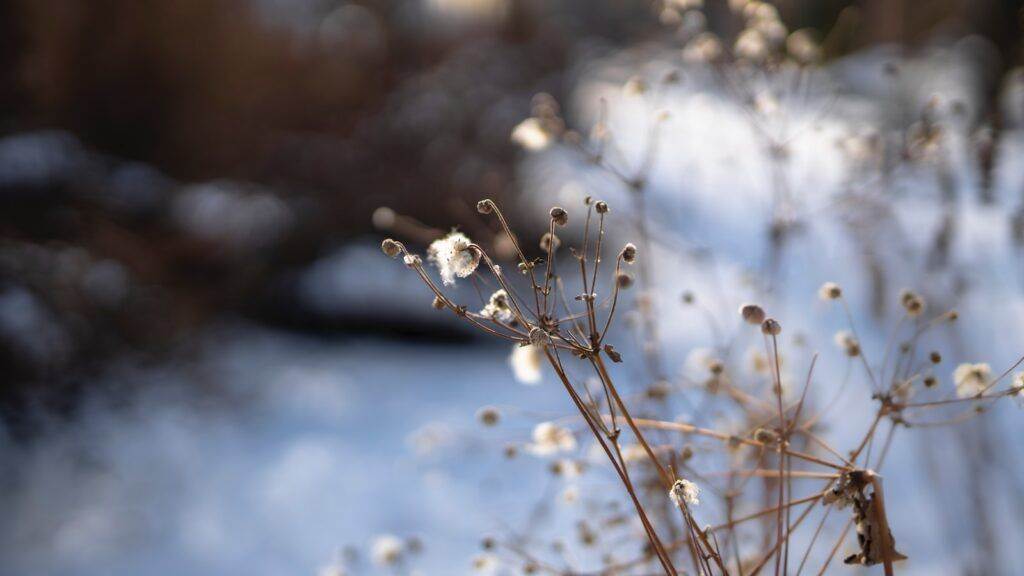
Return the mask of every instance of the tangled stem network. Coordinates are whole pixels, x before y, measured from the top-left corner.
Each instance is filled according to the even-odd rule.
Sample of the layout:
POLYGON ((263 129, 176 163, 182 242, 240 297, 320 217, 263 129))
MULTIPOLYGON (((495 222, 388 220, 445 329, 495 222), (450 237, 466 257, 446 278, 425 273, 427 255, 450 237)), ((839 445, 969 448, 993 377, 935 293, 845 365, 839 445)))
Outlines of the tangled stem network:
MULTIPOLYGON (((433 307, 446 309, 486 333, 509 341, 547 364, 556 375, 630 501, 648 543, 635 559, 609 563, 601 574, 623 574, 654 561, 665 574, 677 575, 686 555, 696 574, 757 574, 774 560, 775 574, 788 573, 793 535, 817 507, 827 509, 800 560, 800 570, 806 564, 831 509, 850 508, 847 524, 821 569, 826 570, 851 527, 856 527, 858 551, 844 558, 847 564, 882 565, 886 574, 893 574, 893 563, 906 559, 896 548, 879 473, 896 430, 940 423, 916 420, 916 415, 933 407, 967 405, 971 417, 999 398, 1022 394, 1023 376, 1001 390, 998 386, 1015 367, 993 379, 986 364, 963 365, 956 372, 958 396, 932 401, 910 402, 915 385, 929 387, 925 371, 913 372, 910 360, 901 361, 890 371, 884 361, 879 371, 864 356, 840 286, 827 282, 819 292, 823 300, 839 303, 848 314, 850 328, 835 338, 851 360, 859 359, 870 381, 877 409, 860 442, 844 455, 819 436, 817 427, 828 407, 811 415, 807 403, 816 356, 799 396, 788 395, 784 389, 780 343, 783 325, 754 303, 740 307, 740 320, 758 328, 765 345, 765 369, 772 385, 768 400, 755 397, 731 380, 726 364, 714 358, 705 362, 709 390, 726 391, 757 425, 748 435, 655 418, 635 417, 606 364, 622 362, 622 356, 608 340, 622 291, 632 284, 621 280, 627 266, 638 265, 641 249, 629 242, 615 256, 609 297, 599 298, 597 288, 609 206, 587 198, 582 246, 571 251, 581 291, 570 299, 556 263, 555 229, 568 225, 569 212, 560 207, 551 208, 542 258, 528 258, 499 207, 489 199, 478 202, 478 213, 495 218, 515 250, 516 268, 524 281, 513 281, 483 248, 461 233, 453 232, 430 245, 428 258, 438 269, 443 285, 436 283, 421 260, 396 239, 382 242, 383 253, 406 263, 434 295, 433 307), (692 509, 700 503, 698 481, 708 481, 714 473, 692 467, 693 449, 652 442, 649 435, 671 432, 714 440, 732 457, 728 489, 721 493, 728 514, 722 523, 700 527, 692 509), (484 282, 488 276, 496 286, 478 313, 451 299, 442 288, 464 277, 484 282), (735 506, 751 478, 765 479, 765 497, 775 503, 738 517, 735 506), (745 558, 740 554, 737 531, 744 524, 760 521, 765 528, 764 546, 745 558), (594 375, 594 384, 570 378, 569 359, 583 363, 594 375), (796 480, 816 480, 824 484, 803 497, 793 494, 796 480), (876 437, 884 421, 890 423, 880 450, 871 458, 876 437), (665 502, 677 511, 675 517, 665 515, 665 502), (625 444, 624 431, 634 438, 635 445, 625 444), (678 470, 686 467, 689 478, 679 477, 678 470)), ((542 457, 576 449, 576 441, 570 431, 547 421, 536 428, 529 452, 542 457)), ((901 296, 905 317, 916 319, 925 312, 924 300, 910 291, 901 296)), ((527 549, 509 545, 509 550, 533 572, 546 565, 527 549)), ((935 325, 956 320, 955 312, 946 312, 918 325, 912 344, 935 325)), ((489 426, 497 422, 496 414, 488 411, 477 416, 489 426)), ((938 352, 930 352, 928 367, 942 360, 938 352)), ((565 576, 570 573, 549 566, 547 571, 565 576)), ((908 355, 914 346, 905 346, 901 354, 908 355)))

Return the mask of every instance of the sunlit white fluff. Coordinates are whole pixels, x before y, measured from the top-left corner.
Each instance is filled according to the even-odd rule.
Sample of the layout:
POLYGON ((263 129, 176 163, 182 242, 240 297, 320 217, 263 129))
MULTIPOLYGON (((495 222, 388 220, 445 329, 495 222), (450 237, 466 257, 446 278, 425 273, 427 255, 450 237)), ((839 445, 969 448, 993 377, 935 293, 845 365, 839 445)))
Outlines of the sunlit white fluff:
POLYGON ((516 126, 513 130, 511 136, 511 141, 530 151, 538 151, 548 147, 551 143, 553 139, 551 134, 544 126, 541 120, 537 118, 528 118, 516 126))
POLYGON ((954 370, 953 377, 958 397, 964 398, 974 396, 985 391, 991 376, 991 369, 988 363, 962 363, 954 370))
POLYGON ((535 427, 532 434, 532 443, 528 445, 528 451, 537 456, 547 456, 562 452, 569 452, 575 450, 577 446, 576 439, 570 430, 550 422, 542 422, 535 427))
POLYGON ((428 248, 428 259, 437 266, 442 280, 445 285, 453 285, 456 277, 461 278, 467 277, 475 271, 479 264, 480 254, 476 249, 471 247, 472 242, 468 237, 459 232, 452 232, 446 236, 433 242, 428 248))
POLYGON ((694 483, 685 479, 678 479, 673 485, 669 493, 670 498, 677 507, 684 504, 689 505, 696 505, 700 503, 699 498, 699 487, 694 483))
POLYGON ((401 540, 393 535, 386 534, 375 537, 371 547, 371 558, 374 563, 379 566, 390 566, 398 563, 401 558, 403 551, 403 544, 401 540))
POLYGON ((544 355, 541 347, 531 344, 525 346, 515 345, 509 359, 509 363, 512 369, 514 378, 520 383, 532 385, 537 384, 542 380, 542 374, 544 355))
POLYGON ((509 322, 514 318, 513 313, 509 305, 507 292, 503 289, 499 289, 492 294, 487 305, 480 312, 481 315, 505 323, 509 322))

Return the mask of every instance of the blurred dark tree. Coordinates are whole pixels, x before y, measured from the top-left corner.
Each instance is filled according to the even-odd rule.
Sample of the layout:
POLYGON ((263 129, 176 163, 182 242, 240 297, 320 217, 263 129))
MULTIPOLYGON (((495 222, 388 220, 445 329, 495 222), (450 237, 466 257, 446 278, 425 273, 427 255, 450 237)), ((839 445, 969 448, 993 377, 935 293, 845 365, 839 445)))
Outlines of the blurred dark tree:
MULTIPOLYGON (((15 398, 26 389, 52 390, 71 405, 77 385, 114 355, 139 350, 159 353, 183 344, 208 320, 235 313, 300 329, 401 330, 400 326, 300 314, 291 278, 334 247, 370 231, 373 210, 385 205, 437 227, 466 219, 478 197, 508 198, 517 192, 513 172, 517 152, 507 139, 512 126, 529 113, 531 96, 544 90, 564 102, 572 83, 567 71, 581 53, 592 54, 671 35, 657 22, 655 2, 610 0, 509 0, 497 18, 431 11, 445 2, 307 0, 274 4, 268 0, 10 0, 0 3, 0 300, 15 310, 34 307, 55 326, 51 355, 34 356, 0 338, 0 409, 17 413, 15 398), (186 218, 195 207, 221 210, 194 224, 186 218)), ((779 9, 792 28, 811 27, 828 34, 833 58, 878 42, 902 41, 911 49, 937 32, 980 33, 994 40, 1008 65, 1019 62, 1020 2, 989 0, 779 0, 779 9)), ((713 26, 728 30, 726 1, 708 7, 713 26)))

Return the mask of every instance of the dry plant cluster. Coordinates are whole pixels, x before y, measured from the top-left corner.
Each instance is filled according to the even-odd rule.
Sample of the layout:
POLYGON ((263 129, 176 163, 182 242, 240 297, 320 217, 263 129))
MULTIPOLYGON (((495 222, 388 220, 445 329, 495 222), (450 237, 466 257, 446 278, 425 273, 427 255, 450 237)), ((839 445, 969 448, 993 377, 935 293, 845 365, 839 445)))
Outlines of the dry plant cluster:
MULTIPOLYGON (((500 209, 489 199, 478 202, 478 212, 495 217, 518 255, 516 274, 526 278, 522 291, 483 248, 458 231, 431 244, 427 259, 438 267, 442 282, 437 284, 419 257, 393 238, 382 243, 384 254, 401 259, 434 294, 433 307, 451 312, 492 336, 512 341, 526 353, 514 352, 514 363, 540 358, 555 373, 579 414, 572 421, 582 423, 622 484, 646 540, 631 559, 607 556, 603 567, 595 571, 560 568, 514 542, 486 539, 484 547, 529 573, 606 575, 650 573, 743 574, 804 572, 817 546, 828 551, 814 571, 823 574, 842 548, 851 529, 856 531, 856 551, 841 560, 847 564, 880 565, 891 575, 894 563, 906 559, 897 549, 885 503, 881 470, 896 430, 956 423, 983 413, 989 404, 1007 396, 1024 396, 1024 372, 1003 385, 1017 365, 994 377, 988 364, 961 364, 952 373, 956 387, 952 395, 941 393, 935 371, 942 354, 920 349, 921 339, 934 327, 958 320, 954 310, 927 317, 923 297, 907 290, 900 295, 904 321, 913 326, 906 338, 888 349, 880 367, 864 356, 841 287, 831 282, 822 285, 819 298, 835 303, 846 312, 850 329, 835 335, 838 346, 861 366, 877 408, 860 442, 844 451, 834 447, 820 434, 823 420, 835 405, 834 401, 814 411, 807 398, 814 378, 814 360, 799 391, 787 391, 782 377, 780 339, 783 325, 754 303, 740 307, 738 319, 763 335, 765 348, 761 369, 768 382, 742 382, 722 359, 707 358, 704 392, 728 397, 746 419, 741 434, 658 417, 658 405, 670 394, 683 394, 684 384, 659 379, 633 397, 620 390, 607 365, 624 361, 608 338, 622 292, 635 284, 628 268, 642 267, 640 251, 632 242, 618 250, 607 286, 610 295, 600 298, 598 288, 609 205, 587 199, 583 244, 570 250, 569 265, 583 290, 570 296, 556 262, 561 242, 555 231, 567 224, 568 212, 559 206, 550 210, 549 229, 540 240, 543 257, 528 258, 500 209), (445 287, 465 277, 494 291, 477 312, 445 295, 445 287), (818 541, 824 524, 833 515, 844 523, 839 538, 832 544, 818 541), (710 495, 719 502, 720 519, 701 512, 710 495), (574 379, 572 363, 582 363, 592 377, 574 379), (799 547, 794 542, 800 528, 811 530, 799 547), (712 445, 679 442, 694 437, 710 440, 712 445), (957 412, 929 419, 929 411, 957 412), (726 470, 716 471, 710 466, 725 464, 726 470), (751 501, 762 506, 749 512, 751 501)), ((543 456, 577 449, 573 425, 544 422, 535 427, 531 450, 543 456)), ((580 474, 586 465, 572 460, 555 462, 556 474, 580 474)), ((580 525, 581 542, 594 546, 599 539, 593 526, 580 525)), ((497 424, 501 413, 488 407, 477 416, 485 426, 497 424)), ((608 531, 626 521, 615 508, 601 522, 608 531)), ((477 561, 482 569, 498 560, 484 555, 477 561)), ((647 363, 657 362, 658 355, 648 349, 647 363)))
MULTIPOLYGON (((783 338, 785 318, 772 318, 760 304, 743 304, 733 322, 764 343, 762 351, 742 360, 727 337, 697 359, 698 374, 674 374, 652 294, 655 265, 648 257, 664 239, 653 238, 647 209, 649 178, 658 150, 659 132, 669 114, 659 112, 651 121, 645 150, 632 168, 606 125, 607 107, 587 136, 568 128, 553 97, 537 96, 532 115, 513 130, 512 141, 532 152, 559 144, 627 190, 629 225, 612 230, 609 203, 587 197, 582 206, 550 209, 547 229, 537 243, 524 244, 494 201, 480 200, 476 211, 493 220, 499 233, 491 251, 455 230, 429 245, 425 262, 436 266, 438 282, 421 257, 393 238, 382 242, 383 253, 403 260, 433 294, 433 308, 449 311, 481 331, 515 344, 510 364, 520 382, 537 382, 541 364, 554 373, 576 410, 571 417, 536 424, 531 440, 505 449, 510 458, 522 451, 550 459, 555 475, 575 478, 607 465, 626 500, 593 493, 585 517, 576 524, 576 539, 596 563, 568 553, 563 538, 546 547, 528 534, 486 539, 473 567, 482 572, 520 571, 527 574, 624 576, 646 574, 821 574, 844 565, 875 566, 889 576, 906 557, 897 544, 903 519, 892 516, 882 470, 898 431, 956 425, 984 414, 993 403, 1010 397, 1024 402, 1024 373, 1014 373, 1022 361, 996 373, 987 363, 966 363, 944 369, 942 352, 932 348, 928 336, 959 319, 955 309, 931 310, 922 294, 907 289, 898 293, 899 313, 880 357, 867 357, 852 308, 838 283, 824 282, 818 294, 847 325, 833 339, 848 362, 845 378, 821 390, 814 355, 797 380, 788 378, 784 345, 807 346, 802 337, 783 338), (856 416, 843 410, 847 391, 868 395, 874 408, 854 443, 839 445, 827 438, 835 423, 856 416), (611 367, 628 359, 615 346, 614 320, 626 312, 641 361, 629 371, 611 367), (565 250, 561 235, 577 208, 583 212, 580 243, 565 250), (448 288, 462 278, 472 283, 479 296, 479 307, 457 301, 448 288), (728 404, 731 420, 718 423, 705 411, 709 399, 728 404), (636 241, 609 250, 611 231, 636 241), (584 442, 604 463, 581 457, 584 442), (690 408, 686 419, 671 413, 679 404, 690 408)), ((743 26, 729 51, 719 37, 702 29, 699 1, 660 2, 660 20, 684 30, 683 62, 706 67, 742 102, 773 170, 766 285, 770 287, 784 243, 800 229, 801 202, 786 176, 788 133, 769 85, 801 98, 823 50, 809 31, 789 32, 770 3, 752 1, 729 2, 743 26)), ((884 133, 851 138, 841 145, 855 171, 833 208, 847 213, 851 230, 863 232, 872 287, 882 286, 871 251, 870 227, 858 227, 857 220, 876 220, 886 209, 883 196, 901 167, 933 171, 945 202, 956 195, 947 125, 932 101, 897 138, 884 133)), ((941 269, 948 261, 955 220, 948 217, 928 258, 930 269, 941 269)), ((989 132, 977 150, 984 192, 991 189, 995 142, 989 132)), ((627 94, 643 96, 680 82, 672 71, 654 84, 636 76, 623 87, 627 94)), ((496 426, 504 417, 499 409, 485 406, 476 415, 482 426, 496 426)), ((408 236, 422 238, 425 231, 406 220, 408 236)), ((684 292, 682 304, 698 308, 695 294, 684 292)), ((402 562, 399 546, 384 564, 402 562)), ((565 491, 564 499, 583 499, 577 491, 565 491)), ((889 65, 885 73, 895 78, 899 68, 889 65)))

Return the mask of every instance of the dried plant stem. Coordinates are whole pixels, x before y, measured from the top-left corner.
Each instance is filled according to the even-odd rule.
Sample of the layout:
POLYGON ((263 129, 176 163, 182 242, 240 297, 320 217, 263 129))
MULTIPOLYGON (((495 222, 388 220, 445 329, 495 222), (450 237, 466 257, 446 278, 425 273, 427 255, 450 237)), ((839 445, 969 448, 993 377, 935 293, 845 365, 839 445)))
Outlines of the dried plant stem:
POLYGON ((647 515, 630 480, 625 466, 621 464, 621 453, 618 453, 617 432, 613 432, 612 437, 606 440, 576 392, 560 364, 550 351, 545 346, 545 353, 549 363, 555 371, 579 411, 589 425, 594 436, 601 446, 626 489, 631 500, 644 527, 653 548, 667 574, 676 576, 677 572, 671 560, 647 515), (614 446, 619 459, 608 446, 609 442, 614 446))

